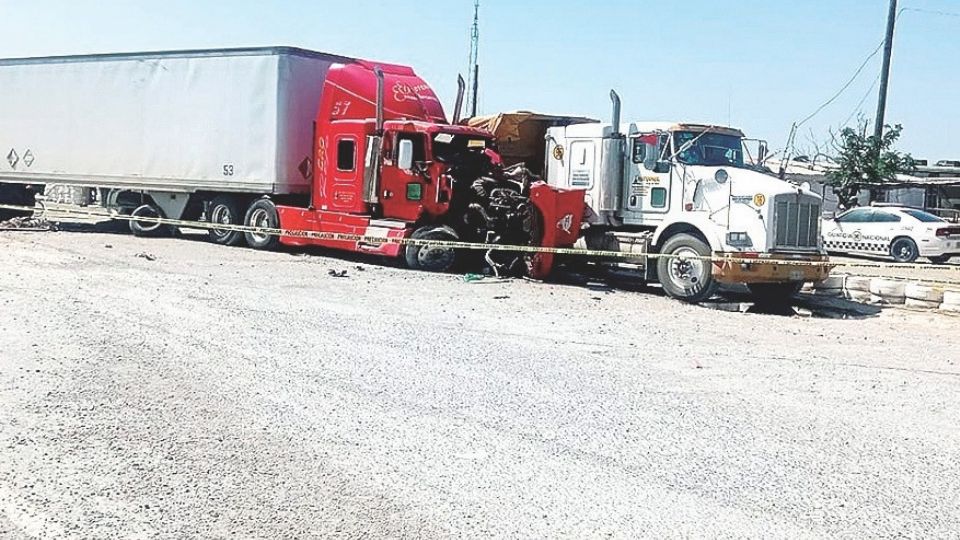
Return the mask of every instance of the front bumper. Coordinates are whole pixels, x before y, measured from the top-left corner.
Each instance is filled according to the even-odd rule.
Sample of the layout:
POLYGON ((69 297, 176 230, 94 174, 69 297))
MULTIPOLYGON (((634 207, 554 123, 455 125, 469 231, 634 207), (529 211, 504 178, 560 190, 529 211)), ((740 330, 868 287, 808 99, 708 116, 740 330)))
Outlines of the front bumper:
POLYGON ((713 276, 718 282, 727 284, 748 283, 770 283, 822 281, 828 277, 833 267, 826 255, 814 254, 793 255, 789 254, 763 254, 746 256, 740 253, 717 253, 713 265, 713 276))

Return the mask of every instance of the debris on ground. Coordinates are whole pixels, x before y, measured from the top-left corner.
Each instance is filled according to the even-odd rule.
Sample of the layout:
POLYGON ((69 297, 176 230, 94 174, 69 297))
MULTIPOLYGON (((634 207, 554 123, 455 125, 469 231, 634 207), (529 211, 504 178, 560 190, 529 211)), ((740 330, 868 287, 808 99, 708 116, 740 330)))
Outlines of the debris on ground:
POLYGON ((328 271, 328 275, 333 276, 331 277, 342 278, 347 277, 347 271, 345 270, 341 270, 329 269, 328 271))
POLYGON ((145 259, 148 261, 154 261, 157 259, 156 256, 150 253, 145 252, 141 252, 136 255, 136 257, 145 259))
POLYGON ((463 276, 463 282, 471 282, 483 280, 486 276, 482 274, 472 273, 468 273, 463 276))
POLYGON ((511 297, 507 295, 503 295, 501 296, 494 296, 493 299, 496 300, 501 300, 508 299, 511 297))
POLYGON ((15 217, 4 221, 0 221, 0 230, 19 230, 52 231, 57 231, 57 225, 46 219, 30 216, 23 217, 15 217))

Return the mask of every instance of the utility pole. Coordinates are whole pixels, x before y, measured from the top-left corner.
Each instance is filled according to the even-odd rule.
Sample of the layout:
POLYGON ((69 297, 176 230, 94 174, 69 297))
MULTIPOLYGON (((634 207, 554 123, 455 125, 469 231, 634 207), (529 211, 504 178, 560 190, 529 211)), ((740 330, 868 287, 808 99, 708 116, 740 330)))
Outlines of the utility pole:
POLYGON ((474 0, 474 18, 471 33, 471 40, 468 79, 469 99, 471 117, 477 116, 478 98, 478 87, 479 69, 478 60, 479 38, 479 12, 480 0, 474 0))
POLYGON ((890 0, 883 59, 879 92, 879 97, 878 106, 875 124, 875 133, 878 143, 883 134, 884 130, 885 116, 890 70, 895 24, 897 16, 897 0, 890 0))

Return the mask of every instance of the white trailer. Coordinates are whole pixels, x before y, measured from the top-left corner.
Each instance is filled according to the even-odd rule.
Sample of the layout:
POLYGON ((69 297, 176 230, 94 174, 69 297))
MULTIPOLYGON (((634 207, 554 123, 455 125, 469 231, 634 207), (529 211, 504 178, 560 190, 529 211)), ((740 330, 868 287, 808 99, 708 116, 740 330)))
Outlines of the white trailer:
POLYGON ((251 198, 266 195, 307 206, 311 187, 314 122, 329 67, 352 59, 294 48, 276 47, 11 59, 0 59, 0 185, 0 194, 14 201, 17 186, 56 184, 96 187, 103 204, 133 212, 147 199, 159 207, 167 218, 197 219, 218 194, 240 194, 251 198))

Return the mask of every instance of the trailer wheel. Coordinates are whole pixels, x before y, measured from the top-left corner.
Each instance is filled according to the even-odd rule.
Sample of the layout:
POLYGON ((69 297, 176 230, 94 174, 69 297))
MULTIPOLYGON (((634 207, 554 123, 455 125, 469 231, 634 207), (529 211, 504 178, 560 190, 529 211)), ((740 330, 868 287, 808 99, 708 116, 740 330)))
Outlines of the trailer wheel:
MULTIPOLYGON (((269 198, 262 198, 253 202, 247 210, 244 222, 246 226, 269 229, 275 229, 279 228, 279 219, 277 210, 275 204, 269 198)), ((260 250, 267 250, 275 248, 279 243, 279 236, 267 233, 263 233, 245 232, 244 237, 249 247, 260 250)))
MULTIPOLYGON (((437 272, 449 271, 456 264, 457 254, 455 249, 444 246, 432 246, 406 245, 404 252, 404 257, 409 268, 413 269, 437 272)), ((431 240, 456 241, 460 239, 454 230, 449 227, 441 226, 427 226, 419 229, 412 234, 410 239, 431 240)))
MULTIPOLYGON (((243 224, 244 216, 240 205, 235 197, 227 195, 221 195, 214 198, 210 203, 208 211, 208 221, 213 224, 238 225, 243 224)), ((242 231, 219 229, 208 229, 208 236, 211 242, 222 245, 238 245, 244 238, 242 231)))
MULTIPOLYGON (((136 236, 141 237, 153 237, 169 235, 171 231, 169 226, 154 222, 146 221, 137 221, 132 219, 128 221, 130 231, 136 236)), ((134 209, 129 215, 133 218, 141 217, 148 218, 164 218, 162 211, 150 204, 144 204, 134 209)))
POLYGON ((747 287, 755 298, 757 303, 766 304, 783 304, 789 302, 795 295, 799 293, 803 286, 803 282, 785 282, 783 283, 755 283, 747 284, 747 287))
POLYGON ((712 275, 712 266, 710 261, 698 257, 711 257, 711 249, 705 241, 690 234, 678 234, 668 239, 660 252, 668 257, 658 257, 657 264, 658 278, 667 296, 687 302, 696 303, 706 300, 714 294, 717 284, 712 275), (686 260, 684 256, 692 258, 686 260))

